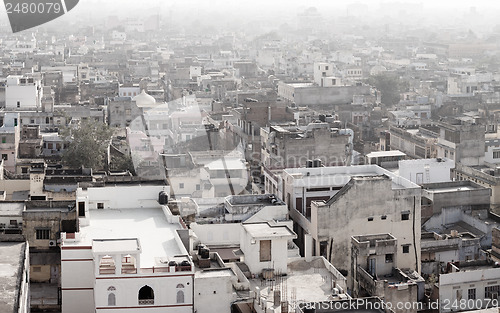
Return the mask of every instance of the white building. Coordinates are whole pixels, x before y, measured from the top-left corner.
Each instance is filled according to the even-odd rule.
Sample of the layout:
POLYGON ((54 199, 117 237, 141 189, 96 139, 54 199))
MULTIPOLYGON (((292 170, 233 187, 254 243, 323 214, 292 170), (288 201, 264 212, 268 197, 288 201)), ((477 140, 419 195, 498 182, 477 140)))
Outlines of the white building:
POLYGON ((500 269, 486 262, 477 262, 468 264, 464 263, 457 265, 450 263, 448 273, 439 275, 439 294, 440 304, 439 306, 440 312, 447 312, 472 310, 498 306, 498 298, 500 291, 500 269))
POLYGON ((450 171, 455 167, 455 161, 445 158, 435 158, 433 159, 426 159, 404 160, 399 161, 398 165, 399 167, 399 175, 408 180, 419 185, 423 184, 445 182, 451 182, 451 175, 450 171))
POLYGON ((61 266, 62 310, 69 313, 76 312, 193 312, 193 296, 194 270, 187 251, 181 240, 181 235, 188 232, 179 216, 173 216, 167 207, 159 204, 157 200, 160 192, 169 193, 168 186, 119 186, 81 189, 77 190, 77 206, 80 219, 80 233, 62 233, 61 254, 61 266))
POLYGON ((19 109, 30 110, 41 109, 41 102, 43 95, 43 90, 41 80, 32 76, 25 76, 11 75, 7 77, 6 88, 5 87, 6 106, 7 109, 19 109))

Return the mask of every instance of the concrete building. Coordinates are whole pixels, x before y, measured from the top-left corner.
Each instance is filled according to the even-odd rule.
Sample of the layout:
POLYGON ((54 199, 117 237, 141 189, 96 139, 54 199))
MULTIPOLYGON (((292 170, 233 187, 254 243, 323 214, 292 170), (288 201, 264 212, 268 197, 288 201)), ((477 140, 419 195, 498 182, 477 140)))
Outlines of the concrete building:
POLYGON ((20 137, 20 131, 18 123, 19 121, 19 113, 6 113, 4 117, 3 124, 0 128, 0 136, 1 140, 0 145, 1 158, 2 158, 5 170, 15 173, 16 160, 18 157, 18 153, 20 137))
POLYGON ((439 288, 440 312, 452 312, 469 310, 484 309, 490 307, 496 307, 500 286, 497 281, 500 279, 500 271, 491 261, 474 261, 470 262, 466 262, 448 263, 448 272, 439 276, 439 288), (459 305, 451 305, 454 303, 459 303, 459 305))
POLYGON ((462 262, 474 260, 484 259, 485 255, 481 251, 480 241, 478 237, 468 232, 458 233, 458 231, 450 234, 446 234, 440 235, 434 232, 423 232, 421 236, 422 275, 430 275, 434 274, 437 277, 446 270, 446 267, 449 262, 462 262))
POLYGON ((454 120, 447 123, 439 123, 440 131, 437 143, 437 157, 448 158, 467 166, 475 166, 484 164, 485 138, 485 127, 482 125, 473 123, 469 123, 459 120, 454 120))
POLYGON ((378 234, 376 235, 352 236, 351 239, 352 260, 351 269, 351 278, 353 289, 353 294, 356 298, 366 296, 378 296, 391 305, 395 312, 416 312, 418 308, 414 307, 408 309, 400 309, 397 303, 416 303, 424 298, 425 281, 418 273, 413 270, 402 271, 399 266, 407 267, 404 260, 398 252, 398 240, 390 234, 378 234))
POLYGON ((320 159, 325 166, 330 166, 349 165, 351 161, 353 135, 351 130, 334 128, 328 123, 310 123, 304 130, 295 126, 287 127, 283 126, 272 126, 268 128, 261 128, 261 143, 262 147, 261 158, 262 166, 270 170, 306 166, 308 160, 320 159))
POLYGON ((405 153, 412 158, 433 158, 437 157, 437 149, 435 145, 437 142, 437 133, 439 129, 435 127, 425 126, 420 126, 419 128, 409 129, 396 127, 391 125, 389 129, 389 138, 385 135, 381 141, 381 146, 384 146, 386 151, 388 150, 399 150, 405 153))
POLYGON ((288 103, 295 103, 295 105, 300 107, 307 106, 314 106, 326 108, 331 105, 342 104, 348 104, 352 102, 353 96, 358 95, 370 96, 370 86, 338 86, 338 79, 334 78, 330 78, 329 84, 332 85, 327 87, 316 86, 312 83, 296 82, 292 82, 288 83, 284 82, 279 82, 278 87, 278 95, 288 103))
POLYGON ((5 241, 24 241, 25 239, 23 235, 22 228, 23 222, 22 213, 25 205, 21 202, 5 202, 6 192, 2 191, 0 194, 3 197, 0 203, 0 242, 5 241))
POLYGON ((421 191, 419 186, 376 165, 361 165, 363 166, 306 168, 288 169, 284 171, 282 180, 276 188, 290 209, 290 215, 294 222, 294 230, 298 236, 297 243, 303 255, 323 255, 338 269, 348 273, 350 269, 350 237, 354 235, 372 234, 384 228, 398 239, 398 253, 402 267, 420 271, 420 213, 421 191))
POLYGON ((455 166, 455 162, 449 159, 443 158, 438 158, 434 159, 426 159, 404 160, 398 162, 399 175, 408 180, 419 185, 432 183, 451 182, 451 171, 455 166))
POLYGON ((486 213, 490 206, 490 190, 470 181, 456 181, 454 182, 450 182, 423 184, 421 212, 422 220, 422 225, 432 216, 441 214, 443 209, 450 208, 458 208, 469 213, 473 211, 486 213))
POLYGON ((500 212, 499 208, 500 206, 500 172, 496 168, 483 165, 484 166, 468 166, 458 163, 455 168, 451 170, 451 174, 453 179, 460 181, 468 180, 477 184, 485 188, 489 188, 491 192, 490 195, 491 195, 490 200, 491 210, 496 213, 500 212))
POLYGON ((43 108, 41 103, 43 95, 43 90, 40 78, 33 76, 24 75, 24 76, 11 75, 7 77, 5 96, 6 102, 5 104, 7 109, 14 110, 37 110, 43 108))
POLYGON ((0 271, 0 288, 3 290, 0 294, 0 306, 3 312, 25 313, 30 312, 29 263, 28 243, 22 242, 0 242, 0 267, 5 270, 0 271))
POLYGON ((194 269, 182 239, 188 232, 179 216, 174 216, 167 207, 158 203, 158 193, 163 192, 168 193, 168 186, 157 186, 121 186, 79 189, 77 193, 77 205, 80 215, 80 231, 75 233, 62 233, 61 256, 62 280, 62 308, 65 312, 136 312, 144 310, 150 312, 193 312, 194 269))

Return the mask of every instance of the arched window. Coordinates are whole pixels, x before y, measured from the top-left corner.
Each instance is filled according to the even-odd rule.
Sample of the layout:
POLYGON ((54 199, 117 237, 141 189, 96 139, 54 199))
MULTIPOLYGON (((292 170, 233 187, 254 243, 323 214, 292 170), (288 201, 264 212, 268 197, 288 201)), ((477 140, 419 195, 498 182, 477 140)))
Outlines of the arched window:
POLYGON ((138 299, 139 305, 147 305, 154 304, 154 293, 153 289, 149 286, 145 285, 139 290, 138 299))
POLYGON ((114 286, 110 286, 110 288, 109 286, 107 290, 110 291, 116 291, 116 288, 114 286))
POLYGON ((116 304, 116 298, 114 293, 109 293, 108 296, 108 306, 115 306, 116 304))
POLYGON ((176 299, 176 303, 184 303, 184 286, 183 284, 179 284, 176 286, 177 290, 176 299))

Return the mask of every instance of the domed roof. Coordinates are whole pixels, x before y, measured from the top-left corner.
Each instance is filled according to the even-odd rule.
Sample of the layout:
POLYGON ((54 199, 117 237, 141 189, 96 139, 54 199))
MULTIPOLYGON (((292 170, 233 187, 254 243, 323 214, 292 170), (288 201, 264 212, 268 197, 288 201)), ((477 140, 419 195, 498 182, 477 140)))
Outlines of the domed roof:
POLYGON ((147 94, 144 89, 143 91, 138 95, 132 98, 133 101, 135 101, 137 106, 140 107, 147 107, 156 105, 156 100, 152 96, 147 94))

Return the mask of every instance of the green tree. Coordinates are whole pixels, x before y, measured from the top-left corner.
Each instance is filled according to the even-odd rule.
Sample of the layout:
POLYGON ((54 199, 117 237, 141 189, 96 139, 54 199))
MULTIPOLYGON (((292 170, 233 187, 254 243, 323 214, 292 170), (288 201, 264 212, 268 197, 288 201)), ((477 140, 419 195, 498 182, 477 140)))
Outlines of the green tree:
POLYGON ((400 97, 401 93, 407 90, 408 86, 407 82, 401 79, 396 75, 392 73, 384 73, 369 77, 366 82, 377 89, 381 94, 381 101, 383 104, 390 105, 396 104, 400 101, 400 97))
POLYGON ((77 127, 66 127, 61 130, 61 135, 65 140, 69 142, 69 146, 65 151, 62 159, 64 164, 68 166, 77 168, 82 167, 96 169, 105 169, 108 146, 112 135, 112 130, 106 125, 97 121, 82 121, 77 127))

